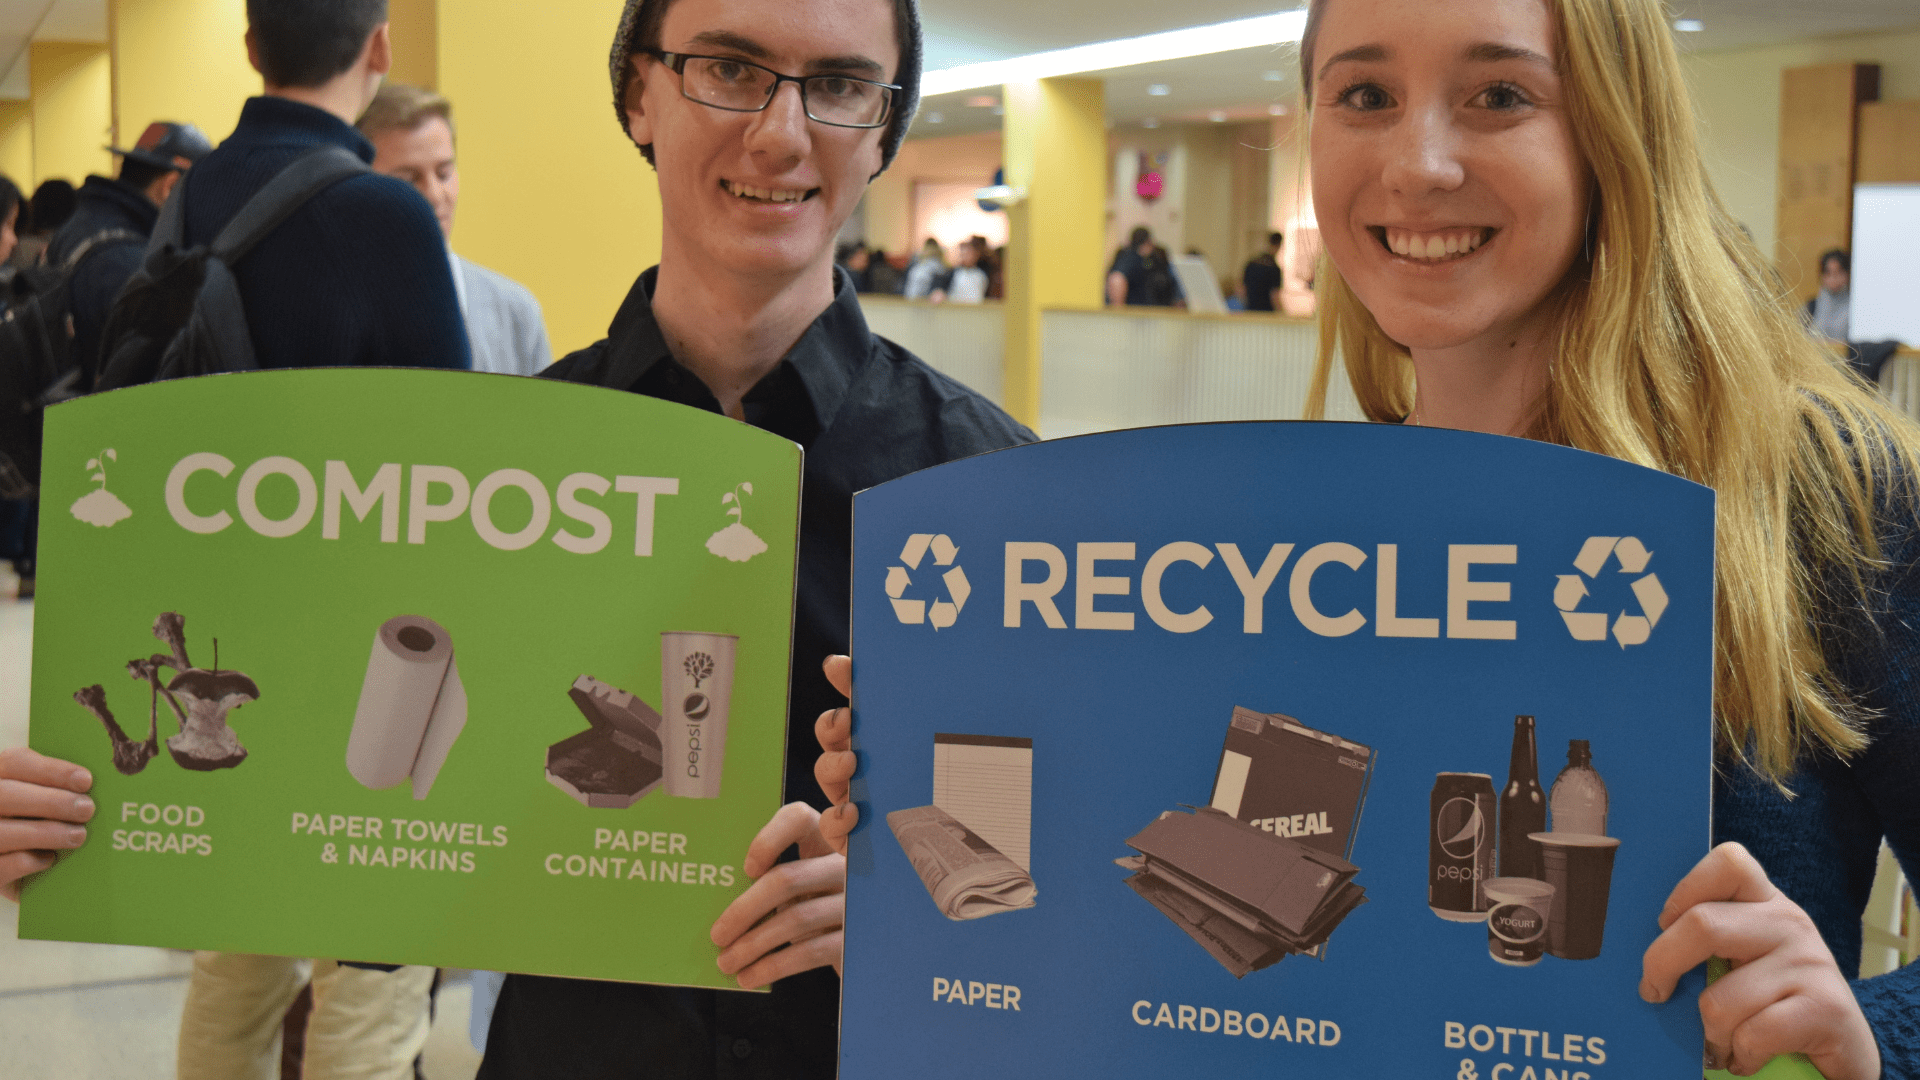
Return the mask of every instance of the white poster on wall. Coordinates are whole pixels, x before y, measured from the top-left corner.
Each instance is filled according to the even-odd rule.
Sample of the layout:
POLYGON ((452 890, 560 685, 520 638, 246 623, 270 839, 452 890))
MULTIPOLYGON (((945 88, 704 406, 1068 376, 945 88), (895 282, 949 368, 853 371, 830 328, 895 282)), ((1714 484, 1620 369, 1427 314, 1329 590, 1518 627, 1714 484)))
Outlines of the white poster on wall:
POLYGON ((1849 339, 1859 341, 1899 340, 1909 345, 1920 345, 1920 265, 1912 256, 1920 246, 1920 184, 1864 184, 1855 186, 1850 326, 1849 339))

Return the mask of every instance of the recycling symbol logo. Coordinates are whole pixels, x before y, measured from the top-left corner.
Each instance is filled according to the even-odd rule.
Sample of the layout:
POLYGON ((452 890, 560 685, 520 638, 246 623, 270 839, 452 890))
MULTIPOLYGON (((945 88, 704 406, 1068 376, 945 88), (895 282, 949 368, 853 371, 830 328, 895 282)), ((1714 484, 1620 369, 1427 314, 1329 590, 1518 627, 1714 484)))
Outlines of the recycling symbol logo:
POLYGON ((970 585, 962 567, 955 564, 958 548, 946 534, 912 534, 901 552, 901 565, 890 566, 885 589, 899 622, 908 625, 931 624, 936 631, 952 626, 970 595, 970 585), (938 575, 945 588, 945 596, 928 603, 925 599, 907 598, 906 594, 913 586, 912 572, 918 571, 929 552, 932 556, 932 568, 949 567, 938 575))
POLYGON ((1586 612, 1578 609, 1589 594, 1587 582, 1598 578, 1610 559, 1617 561, 1620 574, 1642 574, 1630 586, 1640 609, 1637 614, 1622 611, 1612 619, 1611 634, 1622 649, 1647 642, 1670 601, 1655 573, 1646 572, 1652 555, 1637 537, 1588 537, 1573 563, 1579 573, 1559 575, 1553 599, 1572 637, 1580 641, 1605 641, 1609 632, 1609 613, 1601 611, 1586 612))

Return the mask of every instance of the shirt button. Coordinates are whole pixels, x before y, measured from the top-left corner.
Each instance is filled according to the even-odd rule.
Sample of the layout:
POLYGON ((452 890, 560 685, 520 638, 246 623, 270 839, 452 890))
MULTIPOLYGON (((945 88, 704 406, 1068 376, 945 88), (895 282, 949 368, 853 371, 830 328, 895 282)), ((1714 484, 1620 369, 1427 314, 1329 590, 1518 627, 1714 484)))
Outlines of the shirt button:
POLYGON ((750 1056, 753 1048, 750 1040, 746 1038, 738 1038, 733 1044, 732 1051, 736 1058, 744 1059, 750 1056))

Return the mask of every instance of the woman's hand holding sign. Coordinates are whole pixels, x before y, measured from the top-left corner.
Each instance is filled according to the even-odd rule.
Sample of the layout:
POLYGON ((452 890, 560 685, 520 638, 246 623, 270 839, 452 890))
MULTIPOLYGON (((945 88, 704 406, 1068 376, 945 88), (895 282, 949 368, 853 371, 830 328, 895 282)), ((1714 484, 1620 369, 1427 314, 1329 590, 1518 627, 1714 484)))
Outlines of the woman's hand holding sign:
POLYGON ((86 840, 85 824, 95 813, 94 801, 86 795, 92 784, 91 773, 79 766, 42 755, 23 746, 0 750, 0 895, 18 901, 21 880, 52 865, 57 850, 76 848, 86 840))
MULTIPOLYGON (((852 764, 837 788, 822 778, 822 785, 836 805, 825 817, 804 802, 784 805, 749 845, 744 871, 756 882, 732 902, 712 927, 711 938, 723 950, 717 961, 721 971, 734 975, 742 988, 752 989, 813 968, 831 965, 838 973, 842 963, 845 873, 845 835, 852 825, 851 805, 844 805, 852 764), (781 852, 798 844, 799 860, 776 864, 781 852), (848 812, 845 828, 837 826, 843 810, 848 812)), ((851 692, 851 662, 845 656, 834 656, 824 663, 828 679, 843 695, 851 692)), ((838 744, 843 750, 849 740, 850 712, 844 708, 823 714, 820 723, 823 750, 833 750, 824 733, 829 717, 842 717, 838 744)))
POLYGON ((1651 1003, 1668 1000, 1682 974, 1716 956, 1729 959, 1734 969, 1702 992, 1698 1004, 1705 1027, 1707 1067, 1725 1069, 1737 1075, 1752 1075, 1779 1053, 1804 1052, 1827 1080, 1879 1080, 1882 1069, 1878 1045, 1850 987, 1809 915, 1773 885, 1762 867, 1740 844, 1718 845, 1675 887, 1658 919, 1663 932, 1645 954, 1640 995, 1651 1003))

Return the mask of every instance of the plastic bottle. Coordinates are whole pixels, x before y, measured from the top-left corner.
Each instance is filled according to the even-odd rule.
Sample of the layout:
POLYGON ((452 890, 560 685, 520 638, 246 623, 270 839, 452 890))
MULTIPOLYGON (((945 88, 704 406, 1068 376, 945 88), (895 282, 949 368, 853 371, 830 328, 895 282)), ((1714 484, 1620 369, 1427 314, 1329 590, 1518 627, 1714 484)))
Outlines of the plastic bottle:
POLYGON ((1600 774, 1594 769, 1588 740, 1570 740, 1567 765, 1555 780, 1550 795, 1553 831, 1606 836, 1608 809, 1608 793, 1600 774))
POLYGON ((1546 831, 1547 813, 1546 796, 1539 783, 1534 716, 1521 714, 1515 718, 1508 782, 1499 800, 1499 876, 1544 879, 1543 853, 1540 843, 1529 839, 1529 834, 1546 831))

